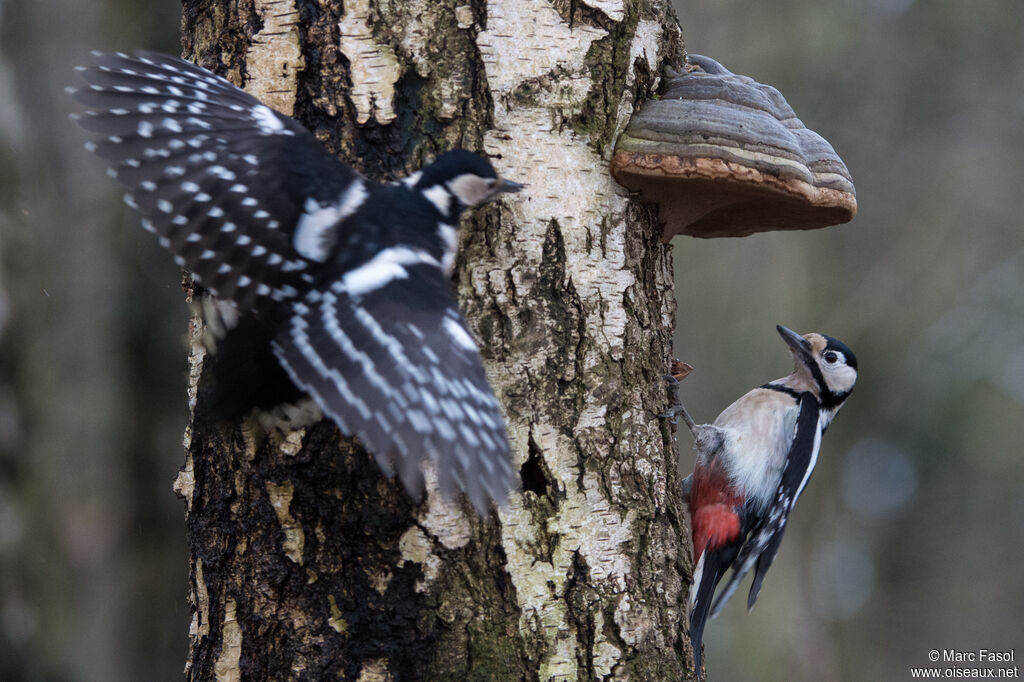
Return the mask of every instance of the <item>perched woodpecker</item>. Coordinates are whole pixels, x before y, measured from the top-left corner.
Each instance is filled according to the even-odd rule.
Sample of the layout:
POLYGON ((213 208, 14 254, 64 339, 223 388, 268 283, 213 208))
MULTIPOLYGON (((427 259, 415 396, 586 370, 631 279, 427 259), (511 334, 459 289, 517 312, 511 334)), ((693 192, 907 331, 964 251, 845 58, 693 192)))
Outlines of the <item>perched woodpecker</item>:
POLYGON ((128 187, 125 202, 143 216, 143 224, 220 304, 208 327, 221 335, 213 372, 226 381, 206 395, 205 412, 227 418, 306 394, 348 435, 357 436, 387 474, 397 472, 411 494, 423 489, 422 464, 434 461, 442 493, 463 490, 481 512, 490 499, 502 504, 514 479, 502 413, 487 382, 475 342, 457 306, 449 282, 457 245, 457 226, 462 212, 522 186, 498 177, 489 160, 465 150, 449 151, 412 176, 389 184, 374 184, 329 154, 307 130, 220 77, 181 59, 142 51, 135 55, 94 53, 95 66, 78 68, 89 85, 71 91, 73 98, 90 109, 76 119, 83 128, 99 135, 86 146, 111 164, 108 173, 128 187), (283 387, 281 396, 265 396, 267 386, 283 387))
POLYGON ((776 327, 794 357, 794 371, 788 376, 751 390, 723 411, 712 425, 696 425, 678 401, 668 416, 681 415, 694 436, 697 457, 694 473, 684 481, 684 495, 688 494, 696 565, 690 595, 690 633, 698 679, 701 674, 701 641, 708 615, 717 615, 747 573, 756 567, 748 598, 748 609, 754 606, 766 574, 778 550, 791 509, 806 486, 817 461, 822 435, 851 393, 857 377, 857 361, 851 350, 839 340, 815 333, 802 336, 782 326, 776 327), (733 573, 715 599, 715 590, 729 568, 733 573))

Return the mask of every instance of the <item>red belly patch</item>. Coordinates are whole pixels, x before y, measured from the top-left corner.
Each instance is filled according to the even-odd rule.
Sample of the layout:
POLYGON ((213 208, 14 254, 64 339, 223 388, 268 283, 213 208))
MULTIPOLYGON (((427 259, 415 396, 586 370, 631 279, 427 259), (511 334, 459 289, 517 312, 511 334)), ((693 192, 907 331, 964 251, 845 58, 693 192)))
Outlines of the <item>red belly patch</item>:
POLYGON ((713 461, 707 466, 698 465, 695 471, 690 501, 695 561, 699 559, 705 548, 713 551, 738 539, 741 529, 741 525, 738 510, 744 502, 743 493, 734 487, 723 470, 719 462, 713 461))

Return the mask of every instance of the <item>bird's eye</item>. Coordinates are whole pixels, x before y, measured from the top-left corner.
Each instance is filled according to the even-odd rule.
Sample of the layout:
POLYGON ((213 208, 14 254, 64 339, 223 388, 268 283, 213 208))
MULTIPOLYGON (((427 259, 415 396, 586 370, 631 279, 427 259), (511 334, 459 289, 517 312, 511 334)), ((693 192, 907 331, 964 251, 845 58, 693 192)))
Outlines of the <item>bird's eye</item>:
POLYGON ((827 351, 823 357, 826 363, 830 364, 834 364, 838 360, 838 356, 836 352, 832 351, 827 351))

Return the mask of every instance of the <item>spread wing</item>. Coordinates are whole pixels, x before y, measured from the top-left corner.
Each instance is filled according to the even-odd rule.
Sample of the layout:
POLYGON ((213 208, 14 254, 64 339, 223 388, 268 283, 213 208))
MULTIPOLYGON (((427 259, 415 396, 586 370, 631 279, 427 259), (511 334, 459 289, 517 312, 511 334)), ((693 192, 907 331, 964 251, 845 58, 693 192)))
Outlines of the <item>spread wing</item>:
POLYGON ((447 497, 457 488, 464 490, 478 510, 485 510, 488 496, 501 505, 514 481, 502 414, 486 380, 478 350, 462 318, 440 266, 411 261, 389 268, 381 261, 342 278, 328 288, 310 291, 294 308, 290 318, 273 341, 274 352, 295 383, 311 394, 346 434, 357 436, 388 474, 396 470, 409 490, 422 491, 421 464, 428 459, 436 465, 440 486, 447 497))
POLYGON ((95 53, 95 66, 80 70, 89 85, 72 92, 75 99, 91 109, 77 119, 82 127, 99 135, 89 148, 110 162, 110 173, 129 188, 125 201, 142 214, 144 224, 216 298, 275 323, 272 351, 296 386, 308 392, 347 434, 358 436, 388 472, 396 469, 412 492, 422 487, 422 463, 434 461, 443 493, 463 488, 480 511, 489 497, 501 504, 514 481, 503 418, 485 378, 478 351, 457 308, 438 259, 423 250, 407 246, 381 247, 373 230, 358 230, 347 221, 379 189, 327 153, 307 130, 218 76, 180 59, 142 51, 135 56, 95 53), (336 272, 335 248, 358 249, 373 256, 354 270, 336 272))
POLYGON ((76 119, 83 128, 99 135, 88 147, 110 163, 109 173, 129 188, 124 200, 143 215, 143 226, 158 235, 161 243, 215 295, 244 309, 297 298, 313 284, 312 268, 325 259, 340 221, 366 198, 365 182, 354 170, 332 157, 306 129, 289 117, 283 116, 222 78, 188 62, 158 53, 140 52, 135 55, 94 53, 96 65, 79 69, 89 85, 72 91, 73 98, 91 109, 76 119))

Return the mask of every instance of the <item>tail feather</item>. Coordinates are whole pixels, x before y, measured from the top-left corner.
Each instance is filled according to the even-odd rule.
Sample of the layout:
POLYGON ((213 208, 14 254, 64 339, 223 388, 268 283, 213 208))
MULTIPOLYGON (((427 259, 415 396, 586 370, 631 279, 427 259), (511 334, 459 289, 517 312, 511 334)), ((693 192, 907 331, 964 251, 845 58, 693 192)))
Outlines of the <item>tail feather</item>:
POLYGON ((706 566, 706 560, 710 553, 705 551, 701 555, 694 574, 694 584, 691 590, 690 639, 694 654, 694 668, 698 681, 702 679, 702 640, 704 628, 709 615, 711 600, 715 586, 720 576, 712 559, 711 566, 706 566))
POLYGON ((694 584, 691 590, 690 636, 692 647, 694 651, 694 668, 698 680, 702 680, 702 639, 705 626, 710 615, 715 590, 724 573, 732 563, 737 553, 737 547, 727 546, 717 551, 707 550, 701 553, 694 574, 694 584))
POLYGON ((719 593, 712 608, 711 616, 716 616, 737 589, 745 576, 756 564, 756 569, 748 597, 748 611, 752 608, 757 599, 765 576, 777 553, 783 536, 785 525, 776 518, 769 518, 764 524, 754 529, 735 559, 730 577, 725 586, 719 593))
POLYGON ((752 609, 758 597, 764 578, 774 559, 778 551, 782 536, 781 530, 774 535, 769 543, 759 557, 756 566, 755 574, 753 578, 748 596, 748 612, 752 609))

